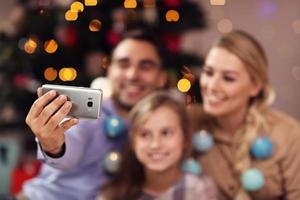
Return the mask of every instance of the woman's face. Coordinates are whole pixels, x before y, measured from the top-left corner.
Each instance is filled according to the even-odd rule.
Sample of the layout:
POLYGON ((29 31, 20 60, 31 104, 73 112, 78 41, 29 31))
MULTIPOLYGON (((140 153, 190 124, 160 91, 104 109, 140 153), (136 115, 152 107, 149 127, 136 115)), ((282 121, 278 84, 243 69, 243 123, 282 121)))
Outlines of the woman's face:
POLYGON ((201 74, 200 79, 201 90, 203 98, 203 106, 205 111, 210 114, 216 117, 227 117, 241 113, 246 113, 250 97, 257 95, 260 89, 260 85, 256 82, 252 81, 244 63, 235 55, 224 48, 217 47, 213 47, 208 54, 201 74))
POLYGON ((179 170, 179 163, 182 157, 184 145, 184 140, 183 133, 179 117, 173 110, 166 106, 162 106, 154 110, 149 116, 146 120, 137 131, 132 134, 134 134, 133 141, 133 148, 137 158, 142 164, 144 167, 146 172, 165 172, 168 170, 179 170))

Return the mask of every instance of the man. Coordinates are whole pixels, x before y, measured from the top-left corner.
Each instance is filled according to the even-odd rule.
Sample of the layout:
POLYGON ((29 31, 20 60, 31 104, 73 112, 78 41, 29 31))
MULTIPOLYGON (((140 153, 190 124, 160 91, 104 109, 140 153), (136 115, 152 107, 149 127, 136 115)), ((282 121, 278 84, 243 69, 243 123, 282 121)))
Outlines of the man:
POLYGON ((134 33, 126 35, 113 51, 111 63, 108 68, 107 77, 112 81, 112 97, 103 102, 102 117, 98 120, 80 120, 72 118, 60 124, 70 110, 72 105, 65 96, 60 96, 55 99, 55 91, 51 91, 42 96, 38 90, 39 97, 32 106, 26 118, 26 122, 29 126, 36 137, 38 142, 38 157, 44 161, 40 174, 35 178, 24 184, 23 189, 23 194, 26 199, 33 200, 43 199, 48 200, 94 200, 97 192, 106 181, 107 177, 103 168, 103 160, 106 154, 112 150, 119 150, 127 137, 126 133, 115 139, 108 138, 105 132, 104 123, 106 118, 112 115, 118 115, 126 121, 129 112, 133 105, 149 93, 165 86, 167 79, 166 72, 163 68, 158 45, 154 38, 144 32, 134 32, 134 33))

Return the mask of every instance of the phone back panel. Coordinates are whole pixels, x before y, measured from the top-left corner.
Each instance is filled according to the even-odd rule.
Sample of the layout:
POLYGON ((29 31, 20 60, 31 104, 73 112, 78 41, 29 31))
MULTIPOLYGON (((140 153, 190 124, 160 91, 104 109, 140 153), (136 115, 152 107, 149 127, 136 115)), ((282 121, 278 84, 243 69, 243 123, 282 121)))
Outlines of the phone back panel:
POLYGON ((62 94, 67 96, 68 98, 72 103, 72 107, 70 112, 68 116, 79 118, 89 118, 96 119, 100 117, 102 100, 102 90, 98 89, 87 88, 81 87, 70 86, 58 85, 46 84, 42 86, 42 90, 43 94, 51 90, 55 90, 60 96, 62 94))

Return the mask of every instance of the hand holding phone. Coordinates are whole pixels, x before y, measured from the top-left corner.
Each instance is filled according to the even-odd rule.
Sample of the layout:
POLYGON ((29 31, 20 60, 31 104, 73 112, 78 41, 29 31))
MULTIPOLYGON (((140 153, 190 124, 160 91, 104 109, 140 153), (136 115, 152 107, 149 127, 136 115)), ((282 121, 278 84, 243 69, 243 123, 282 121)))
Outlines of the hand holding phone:
POLYGON ((44 94, 51 90, 55 90, 58 96, 59 95, 65 95, 72 104, 72 108, 68 116, 78 118, 85 118, 96 119, 100 117, 103 92, 99 89, 86 88, 82 87, 69 86, 59 85, 46 84, 42 86, 42 94, 44 94))

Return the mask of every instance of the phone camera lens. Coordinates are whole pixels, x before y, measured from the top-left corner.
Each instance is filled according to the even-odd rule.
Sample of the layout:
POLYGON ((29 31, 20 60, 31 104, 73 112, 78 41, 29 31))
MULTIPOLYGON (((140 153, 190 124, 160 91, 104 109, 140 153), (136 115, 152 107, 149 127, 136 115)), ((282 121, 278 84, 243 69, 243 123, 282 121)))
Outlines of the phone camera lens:
POLYGON ((92 107, 93 106, 93 102, 92 101, 88 101, 87 104, 88 107, 92 107))

